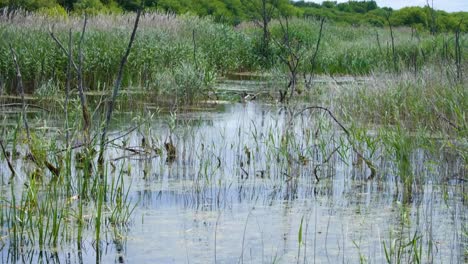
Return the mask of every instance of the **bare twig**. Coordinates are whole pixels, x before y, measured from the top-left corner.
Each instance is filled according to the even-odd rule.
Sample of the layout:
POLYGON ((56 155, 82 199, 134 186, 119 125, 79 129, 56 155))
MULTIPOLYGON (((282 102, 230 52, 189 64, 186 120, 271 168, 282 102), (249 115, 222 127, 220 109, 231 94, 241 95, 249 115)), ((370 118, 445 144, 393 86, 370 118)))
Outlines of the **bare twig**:
POLYGON ((378 31, 376 30, 375 29, 376 37, 376 41, 379 49, 379 53, 382 55, 383 54, 381 45, 378 31))
MULTIPOLYGON (((57 45, 62 51, 69 59, 72 58, 72 54, 70 47, 69 48, 68 50, 66 49, 65 48, 61 42, 54 34, 51 28, 49 28, 49 34, 54 41, 57 45)), ((78 67, 73 60, 74 59, 71 59, 71 64, 76 71, 78 71, 78 67)), ((70 36, 71 34, 71 28, 70 30, 70 36)))
POLYGON ((248 11, 250 11, 256 25, 257 25, 261 28, 263 33, 261 51, 263 57, 268 61, 270 58, 269 53, 270 33, 269 26, 271 21, 273 17, 274 11, 278 3, 276 0, 241 0, 241 3, 245 6, 248 11))
MULTIPOLYGON (((106 144, 108 144, 124 137, 128 135, 140 127, 138 126, 131 128, 130 130, 123 134, 115 138, 111 139, 107 141, 106 140, 106 144)), ((77 149, 82 147, 86 145, 85 143, 79 143, 70 147, 70 149, 77 149)), ((54 153, 58 153, 63 152, 68 150, 67 148, 63 148, 63 149, 58 150, 54 153)), ((91 141, 95 141, 94 140, 96 136, 95 134, 91 140, 91 141)))
MULTIPOLYGON (((66 101, 65 105, 68 106, 68 102, 70 89, 71 75, 71 67, 73 67, 77 73, 78 85, 78 91, 81 105, 82 109, 83 123, 83 128, 86 145, 90 145, 90 139, 91 119, 87 105, 86 97, 84 93, 83 82, 82 66, 83 62, 83 56, 82 47, 86 30, 87 22, 87 15, 85 15, 79 43, 78 48, 78 64, 77 66, 73 59, 71 28, 69 31, 68 51, 64 46, 58 38, 54 35, 53 31, 49 27, 49 33, 51 37, 62 51, 66 55, 68 60, 67 69, 66 97, 66 101)), ((68 127, 67 129, 67 140, 68 138, 68 127)), ((66 109, 66 118, 68 113, 66 109)))
POLYGON ((293 47, 290 37, 288 16, 285 16, 285 25, 280 18, 279 20, 280 24, 283 34, 283 39, 282 43, 274 39, 275 43, 281 48, 287 50, 287 55, 279 54, 279 59, 288 67, 290 80, 286 90, 280 92, 280 102, 291 99, 294 94, 297 82, 298 67, 302 58, 299 53, 300 53, 301 46, 299 41, 295 47, 293 47), (289 98, 287 97, 288 93, 288 88, 290 88, 289 98))
POLYGON ((199 70, 198 65, 196 54, 197 49, 196 42, 195 33, 195 29, 193 29, 192 34, 193 51, 193 58, 196 70, 198 71, 199 70))
POLYGON ((320 28, 318 37, 315 49, 313 56, 311 60, 311 72, 307 84, 309 87, 312 83, 312 78, 316 63, 316 58, 318 54, 319 49, 321 40, 322 38, 323 26, 325 21, 325 17, 322 17, 320 20, 320 28))

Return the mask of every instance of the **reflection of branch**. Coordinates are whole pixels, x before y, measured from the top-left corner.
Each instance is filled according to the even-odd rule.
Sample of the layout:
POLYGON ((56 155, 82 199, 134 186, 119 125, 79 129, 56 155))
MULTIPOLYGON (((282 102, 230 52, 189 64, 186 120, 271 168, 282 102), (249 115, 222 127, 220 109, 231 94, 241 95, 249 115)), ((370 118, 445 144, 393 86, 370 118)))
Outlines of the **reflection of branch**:
POLYGON ((314 168, 313 173, 314 171, 314 175, 317 181, 318 182, 319 182, 319 178, 317 172, 318 174, 318 168, 324 165, 329 162, 334 153, 338 151, 339 147, 339 146, 335 148, 329 155, 321 164, 317 164, 314 168))
POLYGON ((375 178, 374 177, 376 173, 376 169, 375 167, 369 159, 365 158, 361 152, 357 149, 352 140, 351 134, 350 133, 334 115, 329 109, 321 106, 310 106, 303 109, 298 113, 293 116, 296 117, 306 111, 311 110, 321 110, 327 112, 331 118, 336 122, 346 135, 351 145, 352 149, 357 155, 360 158, 364 161, 371 171, 371 173, 368 178, 369 179, 375 178))
POLYGON ((4 155, 7 162, 8 167, 12 174, 11 178, 12 177, 16 176, 17 173, 15 171, 11 163, 10 159, 9 159, 2 140, 0 140, 0 146, 2 150, 3 155, 4 155))

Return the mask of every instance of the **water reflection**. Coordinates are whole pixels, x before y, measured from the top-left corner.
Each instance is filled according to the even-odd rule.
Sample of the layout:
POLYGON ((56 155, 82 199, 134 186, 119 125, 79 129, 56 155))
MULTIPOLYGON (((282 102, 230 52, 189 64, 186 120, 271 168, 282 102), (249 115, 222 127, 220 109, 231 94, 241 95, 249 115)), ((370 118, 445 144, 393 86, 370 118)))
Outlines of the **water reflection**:
MULTIPOLYGON (((299 116, 291 123, 294 111, 262 104, 247 103, 224 106, 222 111, 178 113, 172 126, 167 116, 155 119, 148 128, 135 131, 115 143, 108 153, 108 160, 113 160, 115 168, 125 168, 126 182, 131 183, 130 200, 138 203, 127 231, 116 236, 110 227, 101 245, 90 238, 83 242, 84 249, 76 251, 62 247, 55 253, 38 251, 34 249, 11 253, 7 245, 1 250, 2 262, 44 262, 87 263, 91 262, 114 263, 136 262, 167 263, 206 263, 215 260, 219 263, 355 263, 361 260, 372 263, 381 263, 396 258, 395 252, 402 251, 402 262, 411 262, 417 256, 423 263, 442 262, 463 263, 466 257, 466 214, 464 164, 459 157, 450 153, 441 153, 436 157, 423 149, 415 149, 411 154, 411 162, 415 177, 412 200, 409 204, 402 203, 402 188, 394 162, 383 156, 374 160, 379 163, 380 177, 367 182, 368 168, 354 164, 356 159, 349 147, 340 154, 332 152, 344 143, 340 139, 344 136, 321 114, 299 116), (171 137, 177 154, 170 162, 164 153, 155 153, 171 137), (142 147, 142 139, 153 148, 150 155, 136 155, 122 147, 142 147), (413 249, 405 246, 411 242, 418 246, 413 249), (423 255, 417 255, 419 246, 423 255)), ((5 165, 2 161, 2 177, 6 177, 5 165)), ((116 169, 110 176, 115 177, 120 171, 116 169)), ((115 138, 122 133, 116 130, 115 138)))

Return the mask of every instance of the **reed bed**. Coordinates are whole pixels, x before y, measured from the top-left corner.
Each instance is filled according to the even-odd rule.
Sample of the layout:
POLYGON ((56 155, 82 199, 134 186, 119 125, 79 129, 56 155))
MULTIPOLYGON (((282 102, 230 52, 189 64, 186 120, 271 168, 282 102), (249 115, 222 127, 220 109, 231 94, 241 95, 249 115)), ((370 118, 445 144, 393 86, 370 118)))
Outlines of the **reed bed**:
MULTIPOLYGON (((205 87, 209 87, 210 80, 214 80, 230 72, 268 72, 275 68, 287 73, 280 59, 285 50, 272 40, 269 63, 265 63, 259 50, 261 40, 259 31, 251 25, 233 27, 215 23, 208 18, 201 18, 158 13, 147 13, 142 16, 139 34, 128 60, 129 67, 124 71, 123 87, 143 88, 161 93, 170 92, 162 83, 168 79, 175 78, 175 73, 188 65, 199 70, 210 78, 200 78, 205 87)), ((380 28, 373 29, 335 25, 325 22, 322 43, 313 67, 309 61, 313 58, 318 35, 319 22, 312 19, 291 19, 290 24, 290 37, 297 45, 301 60, 298 70, 302 73, 343 75, 344 74, 359 75, 383 71, 388 72, 411 69, 417 72, 426 66, 454 64, 456 54, 454 37, 448 34, 441 34, 434 37, 425 32, 416 32, 403 29, 395 29, 395 54, 392 53, 391 41, 388 29, 380 28)), ((17 50, 27 91, 31 92, 48 83, 54 83, 61 87, 65 84, 67 59, 58 49, 49 35, 49 29, 55 32, 59 39, 66 39, 68 29, 72 28, 74 41, 77 46, 79 28, 84 18, 73 17, 53 19, 35 14, 25 13, 8 18, 4 15, 0 18, 2 38, 9 40, 0 44, 0 75, 6 91, 12 92, 14 87, 12 62, 9 58, 9 42, 17 50)), ((119 51, 125 48, 122 38, 131 32, 131 14, 126 15, 99 15, 89 18, 89 31, 83 45, 84 62, 83 71, 85 86, 90 90, 97 90, 112 84, 118 67, 119 51)), ((271 38, 281 40, 282 33, 278 22, 273 22, 271 28, 271 38)), ((466 42, 466 34, 461 33, 460 43, 462 48, 466 42)), ((462 64, 466 66, 467 52, 461 52, 462 64)))

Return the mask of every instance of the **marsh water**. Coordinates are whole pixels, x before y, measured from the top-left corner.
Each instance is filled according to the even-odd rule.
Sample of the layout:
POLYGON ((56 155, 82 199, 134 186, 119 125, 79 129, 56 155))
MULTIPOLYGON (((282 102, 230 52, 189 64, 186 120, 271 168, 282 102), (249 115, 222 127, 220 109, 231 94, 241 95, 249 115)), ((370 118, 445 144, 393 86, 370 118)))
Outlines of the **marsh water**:
MULTIPOLYGON (((440 146, 437 152, 416 148, 409 153, 413 177, 411 202, 403 202, 403 189, 395 157, 380 148, 373 151, 372 158, 379 170, 375 179, 368 179, 370 171, 354 154, 343 132, 324 113, 300 112, 301 106, 289 108, 260 102, 218 104, 190 110, 179 110, 174 114, 155 111, 150 107, 141 115, 122 111, 116 116, 110 137, 115 138, 125 135, 108 147, 106 158, 116 170, 109 167, 109 180, 123 175, 128 191, 128 202, 135 206, 129 221, 117 234, 110 225, 103 228, 104 234, 97 248, 92 227, 87 228, 80 247, 64 239, 58 248, 22 247, 19 254, 10 245, 8 231, 3 225, 0 254, 2 262, 105 263, 382 263, 399 258, 402 263, 414 262, 425 263, 467 263, 467 226, 465 165, 462 158, 440 146), (163 147, 166 142, 172 142, 176 149, 176 157, 169 157, 163 147), (146 122, 134 129, 135 120, 142 120, 146 122)), ((20 196, 30 171, 26 161, 17 160, 15 169, 22 174, 14 180, 16 186, 11 188, 10 175, 6 162, 3 158, 0 163, 0 175, 2 179, 2 206, 7 207, 7 201, 14 191, 20 196)), ((44 134, 56 134, 55 126, 63 126, 57 119, 45 120, 37 113, 32 113, 29 118, 36 130, 42 129, 44 134)), ((4 123, 15 125, 15 119, 8 117, 4 123)), ((371 151, 362 146, 365 153, 370 155, 371 151)))

